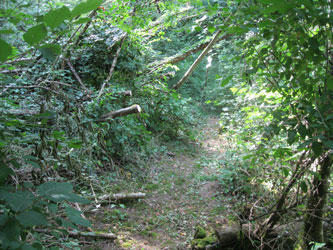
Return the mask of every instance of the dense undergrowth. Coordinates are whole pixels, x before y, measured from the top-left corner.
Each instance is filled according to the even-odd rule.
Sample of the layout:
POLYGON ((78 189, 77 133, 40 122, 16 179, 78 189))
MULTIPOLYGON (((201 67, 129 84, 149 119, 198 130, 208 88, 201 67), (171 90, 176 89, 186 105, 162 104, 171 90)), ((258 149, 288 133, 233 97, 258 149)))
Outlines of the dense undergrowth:
POLYGON ((76 241, 66 241, 63 236, 72 230, 78 230, 91 225, 72 204, 89 203, 95 185, 102 191, 109 181, 115 183, 122 178, 144 179, 148 162, 170 152, 163 144, 182 140, 189 144, 198 142, 196 124, 212 115, 220 115, 220 133, 229 138, 229 146, 221 158, 212 163, 218 166, 212 176, 222 188, 221 195, 234 196, 239 200, 233 203, 237 211, 231 220, 239 225, 256 223, 259 229, 249 236, 248 246, 274 248, 280 241, 270 241, 266 236, 281 224, 287 224, 298 218, 305 220, 303 233, 297 232, 292 240, 294 248, 313 248, 332 245, 331 230, 323 230, 331 225, 331 208, 332 203, 330 170, 332 163, 332 90, 331 5, 326 1, 284 2, 284 8, 274 0, 248 4, 242 1, 174 2, 165 1, 146 2, 89 0, 85 2, 70 1, 41 3, 37 1, 9 1, 1 4, 0 57, 1 62, 0 117, 0 212, 0 243, 2 249, 16 249, 78 247, 76 241), (209 45, 215 32, 225 32, 203 60, 193 63, 209 45), (192 66, 196 67, 181 89, 174 88, 192 66), (128 107, 132 113, 114 114, 128 107), (54 238, 49 241, 43 237, 51 232, 54 238))

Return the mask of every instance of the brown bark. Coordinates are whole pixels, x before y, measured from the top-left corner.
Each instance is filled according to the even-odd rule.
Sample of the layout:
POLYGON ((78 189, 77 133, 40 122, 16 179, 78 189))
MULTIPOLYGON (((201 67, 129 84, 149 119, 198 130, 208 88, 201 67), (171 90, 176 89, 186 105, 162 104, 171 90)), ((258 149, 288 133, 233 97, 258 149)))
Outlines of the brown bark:
POLYGON ((307 206, 307 215, 305 219, 304 226, 304 237, 306 244, 307 249, 311 249, 310 242, 317 242, 321 243, 324 242, 323 229, 324 206, 325 206, 327 198, 327 194, 329 185, 330 169, 332 165, 332 159, 329 154, 326 154, 320 165, 319 176, 314 174, 313 183, 312 181, 313 187, 311 191, 307 206))
MULTIPOLYGON (((211 42, 208 42, 204 43, 195 48, 189 50, 183 54, 179 55, 177 55, 164 61, 163 61, 156 66, 154 68, 159 67, 166 64, 175 64, 186 59, 187 57, 200 51, 206 48, 210 43, 211 42)), ((227 34, 217 40, 216 43, 221 42, 219 41, 225 40, 231 37, 231 35, 227 34)))
POLYGON ((111 118, 113 119, 117 117, 126 116, 130 114, 139 113, 141 112, 141 108, 139 105, 135 104, 135 105, 115 111, 112 111, 100 117, 96 122, 105 122, 107 119, 111 118))
POLYGON ((215 44, 218 40, 218 38, 220 35, 222 31, 223 30, 218 30, 218 31, 208 45, 195 61, 176 85, 175 85, 171 88, 176 90, 178 89, 183 85, 194 70, 196 67, 202 60, 210 50, 215 44))

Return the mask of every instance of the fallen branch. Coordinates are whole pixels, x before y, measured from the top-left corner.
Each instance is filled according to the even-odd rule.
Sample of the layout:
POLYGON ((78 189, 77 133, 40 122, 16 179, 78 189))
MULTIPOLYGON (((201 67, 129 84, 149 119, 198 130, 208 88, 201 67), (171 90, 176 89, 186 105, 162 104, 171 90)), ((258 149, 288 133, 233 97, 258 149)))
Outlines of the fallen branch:
POLYGON ((208 45, 195 61, 176 85, 175 85, 171 88, 176 90, 180 88, 186 81, 196 67, 202 60, 210 50, 215 44, 218 40, 218 38, 222 32, 222 30, 218 30, 218 31, 214 36, 212 40, 210 41, 208 45))
POLYGON ((141 112, 141 108, 139 105, 135 104, 135 105, 115 111, 112 111, 104 115, 103 115, 98 119, 94 122, 104 122, 108 119, 111 118, 113 119, 117 117, 126 116, 130 114, 139 113, 141 112))
POLYGON ((83 237, 100 238, 110 239, 112 240, 117 239, 117 236, 115 234, 111 233, 106 233, 88 232, 75 232, 69 231, 68 234, 73 237, 83 237))
POLYGON ((99 197, 100 203, 108 203, 113 201, 126 200, 138 199, 142 199, 146 197, 146 194, 144 193, 138 192, 140 193, 125 193, 111 194, 107 194, 99 197))
MULTIPOLYGON (((91 232, 81 232, 67 231, 68 235, 72 237, 83 237, 100 238, 110 239, 112 240, 117 239, 117 236, 115 234, 111 233, 107 233, 91 232)), ((51 230, 39 229, 33 229, 37 232, 42 233, 51 234, 52 231, 51 230)))

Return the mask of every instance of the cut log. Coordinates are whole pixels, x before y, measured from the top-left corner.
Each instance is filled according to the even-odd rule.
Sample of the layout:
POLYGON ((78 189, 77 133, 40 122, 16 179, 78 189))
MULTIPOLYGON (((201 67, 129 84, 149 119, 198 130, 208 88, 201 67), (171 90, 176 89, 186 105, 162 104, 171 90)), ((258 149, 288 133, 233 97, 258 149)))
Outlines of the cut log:
POLYGON ((111 201, 128 200, 137 199, 141 199, 146 197, 146 194, 144 193, 138 192, 140 193, 125 193, 111 194, 107 194, 99 197, 100 203, 107 203, 111 201))
MULTIPOLYGON (((82 237, 99 238, 103 238, 112 240, 117 239, 117 236, 115 234, 111 233, 107 233, 91 232, 81 232, 67 231, 68 235, 72 237, 82 237)), ((42 233, 51 234, 52 231, 51 230, 41 229, 33 229, 37 232, 42 233)))
POLYGON ((141 108, 139 105, 135 104, 135 105, 115 111, 112 111, 106 114, 101 116, 100 118, 95 121, 98 122, 104 122, 108 119, 111 118, 113 119, 117 117, 126 116, 130 114, 139 113, 141 113, 141 108))
POLYGON ((75 232, 71 231, 67 233, 69 233, 69 236, 76 237, 86 237, 97 238, 101 238, 113 240, 117 239, 117 236, 115 234, 111 233, 106 233, 88 232, 75 232))

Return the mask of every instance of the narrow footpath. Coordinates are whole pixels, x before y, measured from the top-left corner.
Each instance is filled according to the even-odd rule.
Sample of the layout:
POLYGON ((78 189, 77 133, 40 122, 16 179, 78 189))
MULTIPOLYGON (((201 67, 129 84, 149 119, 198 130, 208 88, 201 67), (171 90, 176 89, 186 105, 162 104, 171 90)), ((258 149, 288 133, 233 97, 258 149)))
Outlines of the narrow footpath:
POLYGON ((166 152, 147 166, 147 171, 144 178, 130 178, 112 187, 114 191, 122 192, 127 191, 143 192, 147 194, 146 198, 138 201, 134 201, 128 204, 112 204, 94 217, 90 219, 98 231, 113 232, 119 237, 114 243, 99 241, 84 249, 122 249, 145 250, 164 250, 189 249, 196 227, 209 228, 213 225, 228 223, 228 219, 232 212, 232 206, 228 198, 224 196, 219 183, 219 174, 225 160, 224 153, 230 146, 228 140, 218 133, 218 118, 208 118, 206 125, 201 125, 197 130, 197 142, 174 142, 166 146, 166 152))

